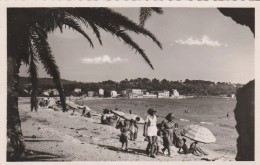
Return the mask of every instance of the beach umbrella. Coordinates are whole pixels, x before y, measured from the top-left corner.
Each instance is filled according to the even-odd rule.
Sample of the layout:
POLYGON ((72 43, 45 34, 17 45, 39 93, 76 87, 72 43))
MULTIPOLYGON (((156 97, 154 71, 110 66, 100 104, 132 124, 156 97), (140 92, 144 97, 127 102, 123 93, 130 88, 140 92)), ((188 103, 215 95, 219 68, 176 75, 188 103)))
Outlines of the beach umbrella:
POLYGON ((82 106, 78 105, 76 106, 80 109, 84 109, 84 107, 87 111, 91 111, 91 109, 87 106, 82 106))
POLYGON ((120 117, 124 117, 122 116, 126 114, 125 113, 121 111, 111 110, 112 113, 120 117))
POLYGON ((48 106, 46 107, 51 107, 55 105, 56 105, 56 100, 52 98, 49 100, 48 106))
POLYGON ((141 124, 145 123, 144 119, 137 115, 133 114, 124 114, 122 117, 127 120, 131 120, 132 119, 137 121, 139 123, 143 123, 141 124))
POLYGON ((69 100, 66 100, 66 104, 70 107, 76 109, 78 109, 78 105, 73 102, 69 100))
POLYGON ((198 125, 189 125, 185 127, 184 127, 182 131, 182 134, 187 137, 195 141, 201 142, 204 143, 211 143, 216 141, 216 139, 214 135, 212 134, 210 130, 205 127, 198 125))

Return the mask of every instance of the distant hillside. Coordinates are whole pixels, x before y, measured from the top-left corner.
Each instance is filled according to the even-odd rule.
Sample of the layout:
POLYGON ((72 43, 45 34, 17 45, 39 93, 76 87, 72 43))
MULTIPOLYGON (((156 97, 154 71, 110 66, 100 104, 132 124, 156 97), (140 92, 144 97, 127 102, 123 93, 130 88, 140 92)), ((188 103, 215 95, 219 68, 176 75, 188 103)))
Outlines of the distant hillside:
MULTIPOLYGON (((39 83, 40 87, 42 85, 54 86, 52 78, 39 78, 39 83)), ((25 85, 29 85, 30 83, 28 82, 30 82, 28 77, 20 77, 19 80, 19 84, 23 86, 25 85)), ((70 84, 77 83, 76 81, 72 81, 61 79, 62 83, 62 84, 67 85, 65 84, 70 84)))
MULTIPOLYGON (((192 80, 186 79, 184 82, 180 81, 169 81, 165 79, 161 80, 155 78, 151 80, 147 78, 139 78, 135 79, 127 79, 117 82, 110 80, 101 82, 93 83, 84 83, 75 81, 71 81, 62 79, 62 84, 66 95, 76 94, 73 92, 75 88, 82 88, 82 92, 79 94, 84 94, 90 91, 97 91, 101 88, 107 91, 111 90, 115 90, 119 92, 128 89, 144 89, 148 91, 148 92, 153 91, 157 91, 168 90, 172 93, 172 89, 177 89, 181 95, 206 96, 212 96, 229 95, 233 93, 236 93, 237 89, 243 86, 243 84, 235 84, 224 82, 217 82, 217 83, 209 81, 199 80, 192 80)), ((30 91, 30 86, 29 79, 24 77, 20 77, 19 88, 19 96, 28 96, 28 91, 30 91)), ((39 94, 41 94, 44 90, 49 89, 55 88, 55 87, 51 78, 39 78, 39 94)))

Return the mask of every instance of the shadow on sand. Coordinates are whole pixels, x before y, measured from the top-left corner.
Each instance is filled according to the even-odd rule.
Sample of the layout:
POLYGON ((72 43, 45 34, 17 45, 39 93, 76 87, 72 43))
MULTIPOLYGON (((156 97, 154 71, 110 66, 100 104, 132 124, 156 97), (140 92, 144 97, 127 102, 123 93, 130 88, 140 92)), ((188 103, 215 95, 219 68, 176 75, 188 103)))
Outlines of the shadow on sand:
POLYGON ((31 139, 33 140, 29 139, 31 140, 25 140, 25 142, 64 142, 61 140, 41 140, 31 139))
POLYGON ((12 162, 16 162, 31 161, 61 161, 63 160, 63 156, 50 153, 44 152, 33 150, 26 150, 25 154, 26 155, 21 158, 17 160, 15 159, 10 159, 6 161, 12 162))
POLYGON ((128 148, 128 151, 123 150, 120 148, 113 146, 103 145, 99 144, 99 146, 113 151, 125 153, 129 153, 131 154, 138 155, 147 156, 147 153, 146 155, 145 149, 128 148))

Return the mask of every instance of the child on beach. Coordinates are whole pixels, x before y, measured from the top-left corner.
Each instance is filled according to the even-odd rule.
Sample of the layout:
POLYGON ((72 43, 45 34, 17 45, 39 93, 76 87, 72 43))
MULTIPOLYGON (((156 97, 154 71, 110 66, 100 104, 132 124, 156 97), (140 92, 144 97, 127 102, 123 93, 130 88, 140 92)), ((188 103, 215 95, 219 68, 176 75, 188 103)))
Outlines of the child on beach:
POLYGON ((130 139, 134 141, 137 139, 138 130, 137 121, 133 119, 131 119, 130 122, 130 139))
POLYGON ((122 150, 125 144, 125 151, 128 151, 128 139, 130 132, 129 128, 130 124, 131 123, 127 120, 124 121, 124 126, 121 122, 121 125, 120 123, 118 127, 120 128, 121 133, 120 137, 120 141, 122 144, 122 146, 121 148, 122 150))
POLYGON ((161 148, 163 148, 163 133, 160 129, 157 133, 156 146, 156 150, 155 154, 158 155, 161 148))

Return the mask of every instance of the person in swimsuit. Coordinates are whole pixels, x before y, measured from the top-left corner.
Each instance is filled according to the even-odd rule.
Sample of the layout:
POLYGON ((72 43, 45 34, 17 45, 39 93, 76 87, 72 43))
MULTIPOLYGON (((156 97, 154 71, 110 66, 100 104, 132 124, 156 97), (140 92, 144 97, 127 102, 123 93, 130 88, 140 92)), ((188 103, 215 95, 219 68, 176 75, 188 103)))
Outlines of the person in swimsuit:
POLYGON ((143 137, 147 137, 148 143, 146 150, 147 151, 149 151, 149 156, 152 156, 150 157, 155 158, 154 149, 155 144, 157 136, 157 128, 156 124, 157 120, 155 115, 156 111, 152 108, 149 108, 147 112, 148 114, 145 120, 144 129, 143 137))

